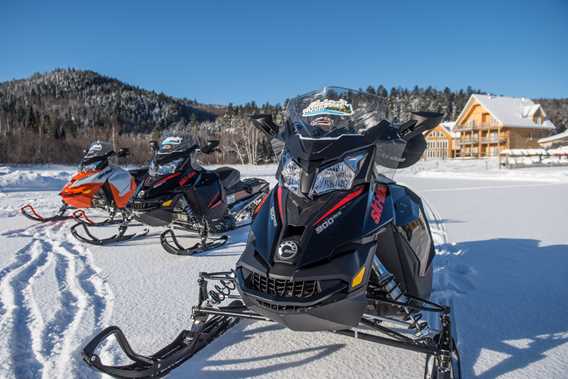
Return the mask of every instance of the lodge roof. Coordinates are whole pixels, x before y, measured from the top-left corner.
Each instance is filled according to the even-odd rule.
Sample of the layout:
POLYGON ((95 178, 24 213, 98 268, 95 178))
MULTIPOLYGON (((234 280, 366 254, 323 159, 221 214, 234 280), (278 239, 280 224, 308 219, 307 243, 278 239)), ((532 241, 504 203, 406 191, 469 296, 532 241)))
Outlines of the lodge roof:
POLYGON ((533 116, 539 109, 546 118, 546 114, 540 105, 535 103, 531 99, 514 97, 473 94, 460 114, 457 120, 459 121, 468 109, 471 103, 475 100, 483 106, 496 120, 501 122, 506 127, 532 128, 549 129, 555 129, 554 125, 550 120, 546 120, 540 125, 534 122, 533 116))
POLYGON ((539 144, 554 142, 559 142, 565 140, 568 142, 568 129, 560 133, 547 137, 538 140, 539 144))

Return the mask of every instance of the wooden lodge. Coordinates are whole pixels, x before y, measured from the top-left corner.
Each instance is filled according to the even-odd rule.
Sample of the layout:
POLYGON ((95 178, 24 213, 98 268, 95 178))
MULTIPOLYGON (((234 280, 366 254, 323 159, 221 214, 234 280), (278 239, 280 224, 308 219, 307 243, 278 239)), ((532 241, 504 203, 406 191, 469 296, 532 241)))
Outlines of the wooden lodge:
POLYGON ((469 99, 456 121, 453 132, 459 133, 457 157, 479 157, 498 156, 501 151, 507 149, 524 149, 540 147, 538 141, 544 137, 549 136, 555 129, 554 125, 547 119, 544 111, 540 105, 534 103, 530 99, 474 94, 469 99))

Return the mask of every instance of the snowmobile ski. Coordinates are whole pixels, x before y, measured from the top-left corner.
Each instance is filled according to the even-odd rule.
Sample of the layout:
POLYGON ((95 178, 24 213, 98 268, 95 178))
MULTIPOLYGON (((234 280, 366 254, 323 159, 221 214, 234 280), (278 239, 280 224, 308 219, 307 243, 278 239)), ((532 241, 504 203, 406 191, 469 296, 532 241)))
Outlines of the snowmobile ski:
POLYGON ((149 233, 149 229, 145 228, 141 233, 126 234, 130 221, 129 217, 123 215, 123 220, 120 225, 117 233, 110 237, 104 238, 99 238, 95 236, 90 232, 89 227, 90 224, 84 221, 80 221, 71 227, 71 233, 80 241, 95 245, 101 246, 123 241, 127 241, 144 237, 149 233), (84 235, 77 229, 82 229, 84 235))
POLYGON ((55 215, 49 217, 45 217, 40 214, 30 203, 26 205, 21 207, 20 211, 22 215, 31 220, 39 222, 47 222, 67 220, 76 218, 72 215, 65 215, 66 211, 70 208, 65 204, 63 204, 55 215))
POLYGON ((206 251, 218 248, 226 244, 229 239, 228 235, 222 235, 218 237, 212 237, 208 235, 195 235, 202 240, 190 247, 185 247, 180 244, 179 239, 181 237, 176 235, 172 228, 167 228, 160 236, 160 242, 165 251, 174 255, 192 255, 202 253, 206 251))
MULTIPOLYGON (((184 330, 168 345, 150 356, 144 356, 134 352, 122 331, 117 327, 110 327, 104 330, 99 334, 84 348, 82 353, 83 359, 87 364, 103 373, 120 378, 154 378, 163 377, 173 369, 179 366, 214 340, 238 323, 239 318, 219 315, 212 317, 205 321, 198 320, 194 321, 191 330, 184 330), (133 363, 122 366, 110 366, 103 364, 96 352, 97 348, 110 336, 115 337, 124 353, 133 363)), ((224 308, 230 310, 231 306, 224 308)))

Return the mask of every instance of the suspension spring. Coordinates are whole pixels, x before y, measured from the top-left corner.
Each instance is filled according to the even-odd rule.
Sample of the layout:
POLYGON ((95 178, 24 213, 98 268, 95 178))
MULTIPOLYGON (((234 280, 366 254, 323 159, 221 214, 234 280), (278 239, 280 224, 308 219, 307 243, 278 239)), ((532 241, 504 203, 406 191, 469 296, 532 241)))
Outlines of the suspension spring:
MULTIPOLYGON (((386 293, 387 299, 401 303, 407 303, 408 299, 404 294, 395 278, 386 268, 382 263, 377 256, 374 256, 373 261, 373 267, 375 270, 379 279, 379 288, 386 293)), ((423 318, 422 312, 411 309, 405 306, 401 307, 404 314, 404 319, 410 323, 410 327, 409 328, 414 330, 416 335, 420 337, 427 337, 431 332, 428 324, 423 318)))
POLYGON ((231 295, 232 291, 236 290, 236 283, 232 280, 219 280, 219 282, 213 286, 215 288, 208 291, 209 299, 210 303, 215 304, 219 304, 231 295))

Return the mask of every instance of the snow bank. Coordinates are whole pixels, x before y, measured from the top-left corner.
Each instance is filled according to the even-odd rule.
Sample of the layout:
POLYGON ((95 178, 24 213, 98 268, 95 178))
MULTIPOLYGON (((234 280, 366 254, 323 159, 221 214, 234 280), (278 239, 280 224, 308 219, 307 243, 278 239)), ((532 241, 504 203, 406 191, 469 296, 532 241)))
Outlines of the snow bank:
POLYGON ((407 169, 399 170, 398 175, 419 177, 426 178, 471 179, 481 180, 520 181, 557 182, 568 182, 568 167, 534 167, 518 169, 513 169, 499 168, 499 163, 498 159, 476 159, 472 160, 435 160, 421 161, 407 169))
POLYGON ((75 170, 75 168, 64 166, 38 165, 39 166, 15 166, 0 166, 0 192, 57 190, 61 189, 75 170))

